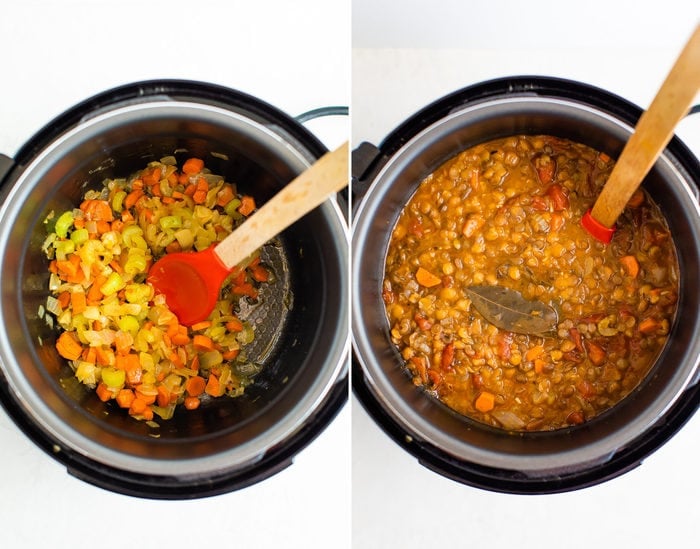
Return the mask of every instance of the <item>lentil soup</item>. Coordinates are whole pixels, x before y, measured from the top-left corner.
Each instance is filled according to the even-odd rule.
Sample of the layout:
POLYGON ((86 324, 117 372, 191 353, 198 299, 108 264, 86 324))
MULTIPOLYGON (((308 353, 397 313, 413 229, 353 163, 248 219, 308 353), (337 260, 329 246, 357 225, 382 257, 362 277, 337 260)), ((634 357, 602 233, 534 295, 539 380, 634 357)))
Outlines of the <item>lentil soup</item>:
MULTIPOLYGON (((679 289, 679 267, 669 229, 658 208, 644 191, 638 190, 617 222, 617 230, 609 246, 598 242, 582 228, 580 218, 593 203, 615 163, 609 156, 578 143, 550 136, 515 136, 480 144, 453 157, 424 180, 402 212, 394 228, 387 253, 383 296, 392 337, 414 382, 460 414, 502 429, 544 431, 580 424, 609 409, 634 390, 649 371, 664 346, 674 318, 679 289), (479 292, 492 287, 518 293, 521 301, 552 309, 555 319, 549 331, 508 328, 476 311, 479 292)), ((496 302, 497 311, 508 308, 496 302)))

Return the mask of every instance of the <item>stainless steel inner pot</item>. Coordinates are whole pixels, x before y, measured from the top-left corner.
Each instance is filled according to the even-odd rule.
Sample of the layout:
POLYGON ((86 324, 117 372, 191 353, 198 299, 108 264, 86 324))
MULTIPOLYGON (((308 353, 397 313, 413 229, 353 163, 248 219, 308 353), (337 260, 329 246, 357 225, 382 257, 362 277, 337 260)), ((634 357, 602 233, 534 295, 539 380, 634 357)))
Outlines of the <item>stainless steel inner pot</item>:
MULTIPOLYGON (((353 224, 352 289, 352 330, 356 366, 353 370, 353 386, 364 405, 395 440, 429 467, 460 481, 492 489, 519 492, 561 491, 600 481, 638 463, 639 456, 649 452, 648 437, 663 427, 665 417, 699 381, 700 329, 698 278, 700 270, 700 216, 697 183, 672 151, 688 152, 679 142, 668 148, 643 183, 668 220, 678 250, 681 273, 681 292, 677 317, 669 342, 646 380, 618 406, 579 427, 547 433, 510 434, 462 417, 413 386, 391 341, 381 294, 386 249, 395 221, 422 179, 453 155, 474 145, 500 137, 518 134, 550 134, 581 142, 616 157, 633 130, 633 123, 591 103, 578 97, 540 92, 525 78, 514 83, 500 82, 466 93, 449 108, 438 105, 432 121, 411 134, 407 122, 377 154, 384 157, 366 179, 367 191, 356 211, 353 224), (635 453, 634 463, 611 465, 625 452, 635 453)), ((697 408, 697 390, 692 407, 697 408)))
POLYGON ((227 90, 215 90, 224 100, 200 99, 198 86, 135 86, 111 94, 107 100, 88 102, 77 110, 83 117, 74 123, 64 117, 26 149, 3 185, 0 212, 0 325, 0 357, 7 398, 12 401, 11 416, 38 439, 43 447, 83 476, 117 490, 157 497, 191 497, 246 485, 289 464, 292 455, 316 436, 346 399, 349 345, 348 326, 347 229, 341 206, 334 200, 328 201, 284 232, 276 245, 267 247, 263 257, 273 264, 282 292, 252 318, 256 329, 256 355, 265 367, 243 397, 217 399, 193 412, 180 410, 156 429, 132 419, 111 404, 101 403, 92 392, 73 382, 67 364, 54 349, 55 333, 37 313, 47 297, 48 264, 41 250, 47 213, 75 207, 86 188, 99 187, 106 177, 124 177, 151 161, 170 154, 201 157, 213 172, 224 175, 261 204, 325 151, 318 141, 268 106, 238 95, 229 100, 227 90))

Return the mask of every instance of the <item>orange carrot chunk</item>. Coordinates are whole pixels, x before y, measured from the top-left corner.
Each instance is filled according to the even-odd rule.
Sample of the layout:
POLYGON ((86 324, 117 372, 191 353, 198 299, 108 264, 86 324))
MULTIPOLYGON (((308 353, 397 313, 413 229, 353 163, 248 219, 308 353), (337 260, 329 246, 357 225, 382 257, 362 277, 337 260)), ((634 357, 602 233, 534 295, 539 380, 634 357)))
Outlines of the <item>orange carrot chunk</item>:
POLYGON ((188 175, 192 175, 201 172, 204 166, 203 160, 198 158, 190 158, 185 161, 182 167, 182 172, 188 175))
POLYGON ((437 285, 441 283, 441 279, 437 276, 420 266, 416 272, 416 281, 421 285, 425 287, 432 287, 437 285))
POLYGON ((494 408, 495 404, 495 396, 491 393, 486 391, 482 391, 478 396, 475 402, 475 408, 479 411, 483 413, 489 412, 494 408))

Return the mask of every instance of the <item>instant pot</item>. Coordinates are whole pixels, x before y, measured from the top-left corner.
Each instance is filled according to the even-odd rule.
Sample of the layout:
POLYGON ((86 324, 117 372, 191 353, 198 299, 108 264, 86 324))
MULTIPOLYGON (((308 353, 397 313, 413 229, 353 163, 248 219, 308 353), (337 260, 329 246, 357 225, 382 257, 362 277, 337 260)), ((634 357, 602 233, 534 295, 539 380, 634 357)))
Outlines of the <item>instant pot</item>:
POLYGON ((401 124, 378 146, 362 142, 353 152, 353 205, 351 277, 353 353, 352 389, 369 414, 395 442, 418 459, 422 465, 458 482, 494 491, 525 494, 564 492, 600 483, 635 467, 676 433, 697 409, 700 402, 700 294, 697 283, 700 272, 700 208, 698 204, 700 169, 699 161, 677 137, 673 138, 642 184, 667 218, 677 248, 680 267, 680 292, 677 315, 667 345, 644 381, 617 406, 582 425, 550 432, 506 432, 463 417, 413 385, 401 358, 391 341, 381 292, 387 246, 399 214, 423 179, 455 154, 482 142, 517 134, 548 134, 577 141, 616 158, 633 131, 642 109, 611 93, 583 83, 546 77, 526 76, 492 80, 461 89, 430 104, 401 124))
POLYGON ((76 382, 69 367, 54 348, 57 333, 39 313, 48 295, 48 262, 41 249, 46 233, 44 222, 48 214, 76 207, 87 188, 100 188, 105 178, 125 177, 164 156, 175 155, 180 163, 189 156, 201 157, 210 170, 237 184, 240 193, 252 194, 260 205, 328 150, 297 120, 256 98, 234 90, 200 82, 180 81, 147 81, 119 87, 93 97, 71 108, 41 129, 11 158, 0 155, 0 400, 12 419, 41 449, 66 466, 70 473, 98 486, 121 493, 151 498, 178 499, 208 496, 249 486, 287 467, 297 453, 321 433, 348 399, 349 325, 348 234, 345 202, 341 195, 325 202, 262 249, 262 258, 274 274, 274 282, 266 286, 259 304, 248 308, 245 314, 255 329, 255 341, 246 353, 263 368, 242 397, 214 399, 194 411, 178 410, 172 419, 151 424, 135 421, 112 403, 102 403, 93 391, 76 382))

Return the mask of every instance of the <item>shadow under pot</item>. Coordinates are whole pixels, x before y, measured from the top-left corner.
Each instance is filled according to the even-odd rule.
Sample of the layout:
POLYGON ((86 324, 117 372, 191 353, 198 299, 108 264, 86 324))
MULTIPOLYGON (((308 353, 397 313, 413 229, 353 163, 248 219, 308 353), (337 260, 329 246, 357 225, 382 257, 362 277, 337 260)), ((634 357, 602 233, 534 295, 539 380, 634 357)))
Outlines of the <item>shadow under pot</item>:
POLYGON ((400 214, 422 180, 455 155, 475 145, 514 135, 548 135, 575 141, 617 158, 642 111, 628 102, 605 91, 575 82, 548 78, 516 77, 494 80, 463 89, 430 104, 401 125, 377 147, 363 143, 353 153, 353 191, 359 204, 354 213, 352 243, 352 272, 353 390, 365 409, 396 442, 428 468, 456 481, 491 490, 512 493, 558 493, 596 484, 629 471, 668 440, 696 411, 700 400, 698 359, 700 355, 697 279, 700 272, 700 215, 698 205, 699 161, 677 137, 672 140, 642 185, 666 219, 677 251, 680 273, 680 288, 676 314, 666 344, 647 375, 636 388, 611 409, 580 425, 539 432, 507 431, 460 415, 413 383, 404 360, 393 343, 382 293, 386 257, 392 233, 400 214))
POLYGON ((2 202, 0 209, 0 271, 2 302, 0 306, 0 359, 2 371, 0 398, 11 417, 36 444, 84 480, 110 490, 142 497, 180 499, 212 495, 245 487, 284 469, 301 449, 322 432, 347 400, 348 330, 347 226, 341 203, 331 199, 288 228, 274 242, 263 247, 260 256, 275 276, 261 291, 260 300, 245 313, 256 334, 247 356, 262 367, 242 396, 214 398, 191 411, 179 406, 169 420, 137 421, 112 401, 102 402, 93 390, 77 382, 69 365, 56 351, 57 330, 50 328, 40 314, 49 293, 49 262, 41 248, 47 234, 44 221, 50 213, 76 208, 87 189, 99 189, 107 178, 126 177, 165 156, 175 155, 180 166, 189 156, 200 157, 211 171, 236 184, 240 193, 254 196, 259 206, 327 151, 323 145, 299 123, 273 107, 240 92, 203 83, 180 81, 157 81, 129 85, 100 94, 62 114, 33 137, 12 159, 2 157, 2 202))

